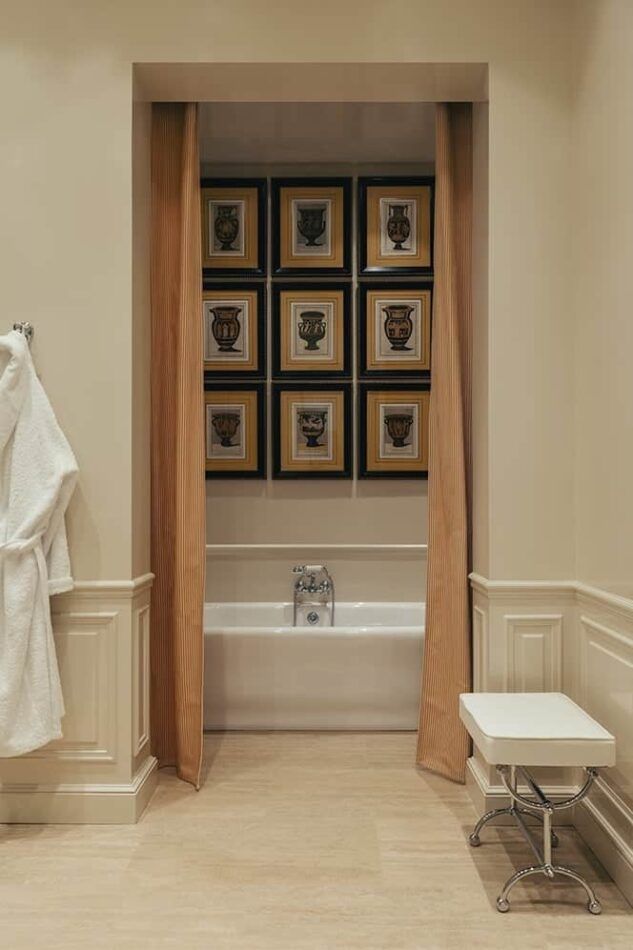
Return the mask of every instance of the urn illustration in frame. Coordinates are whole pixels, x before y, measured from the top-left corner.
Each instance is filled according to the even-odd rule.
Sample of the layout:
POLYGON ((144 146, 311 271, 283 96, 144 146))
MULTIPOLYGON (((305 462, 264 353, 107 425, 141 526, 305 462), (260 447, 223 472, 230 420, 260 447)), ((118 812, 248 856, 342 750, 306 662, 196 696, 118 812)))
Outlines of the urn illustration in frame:
POLYGON ((389 435, 395 448, 402 448, 406 446, 406 439, 408 438, 414 419, 413 414, 401 413, 394 413, 385 416, 384 421, 389 435))
POLYGON ((407 351, 411 349, 407 344, 413 332, 413 322, 410 315, 415 308, 408 304, 392 304, 381 308, 386 315, 384 326, 384 331, 393 351, 407 351))

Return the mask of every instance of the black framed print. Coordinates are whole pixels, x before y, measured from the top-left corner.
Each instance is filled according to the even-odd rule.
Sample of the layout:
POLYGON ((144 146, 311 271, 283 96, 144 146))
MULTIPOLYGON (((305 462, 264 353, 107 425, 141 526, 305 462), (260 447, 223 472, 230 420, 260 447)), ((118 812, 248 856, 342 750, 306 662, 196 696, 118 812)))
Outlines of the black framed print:
POLYGON ((274 284, 272 290, 272 335, 273 375, 277 378, 304 378, 308 376, 349 377, 351 373, 351 289, 349 283, 294 283, 290 284, 274 284))
POLYGON ((386 383, 362 383, 360 387, 359 416, 359 478, 426 478, 428 474, 429 427, 429 410, 430 388, 428 384, 393 384, 386 383))
POLYGON ((402 376, 429 378, 431 365, 431 332, 432 284, 421 282, 360 284, 358 294, 358 358, 359 376, 365 378, 384 378, 402 376))
POLYGON ((349 383, 322 384, 307 381, 303 383, 273 383, 272 425, 273 431, 273 478, 351 478, 351 463, 352 389, 349 383))
POLYGON ((203 315, 204 363, 205 379, 212 380, 219 377, 264 377, 266 373, 266 286, 264 282, 242 283, 211 282, 206 280, 203 284, 203 315))
POLYGON ((432 275, 433 259, 434 178, 429 176, 401 177, 360 177, 358 183, 359 225, 358 229, 359 251, 359 273, 364 274, 432 275))
POLYGON ((351 178, 272 178, 272 228, 273 272, 277 275, 312 276, 335 276, 351 274, 351 178))
POLYGON ((266 436, 265 383, 234 383, 230 382, 212 383, 205 382, 205 422, 206 478, 264 478, 266 474, 266 436))
POLYGON ((218 179, 202 178, 201 183, 202 258, 204 277, 212 279, 217 276, 266 276, 266 231, 267 179, 218 179))

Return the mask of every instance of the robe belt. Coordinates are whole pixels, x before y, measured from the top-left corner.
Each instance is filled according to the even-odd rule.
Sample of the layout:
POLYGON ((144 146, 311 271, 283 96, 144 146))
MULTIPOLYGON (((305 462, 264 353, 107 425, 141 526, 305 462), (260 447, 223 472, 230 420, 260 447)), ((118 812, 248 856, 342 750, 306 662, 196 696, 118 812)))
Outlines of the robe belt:
POLYGON ((0 543, 0 556, 16 554, 19 555, 34 551, 41 542, 43 535, 43 531, 27 539, 15 539, 5 542, 0 543))

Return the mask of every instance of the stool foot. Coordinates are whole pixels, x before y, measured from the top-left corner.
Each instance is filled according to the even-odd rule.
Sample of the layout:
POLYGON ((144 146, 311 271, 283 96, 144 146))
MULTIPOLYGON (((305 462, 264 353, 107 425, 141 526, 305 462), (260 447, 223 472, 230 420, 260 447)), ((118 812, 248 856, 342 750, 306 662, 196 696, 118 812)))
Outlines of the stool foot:
POLYGON ((500 913, 507 913, 510 908, 509 902, 499 896, 496 901, 497 909, 500 913))
POLYGON ((583 877, 575 871, 564 866, 553 865, 553 869, 554 873, 569 877, 584 888, 588 901, 587 908, 589 912, 595 915, 599 915, 602 911, 601 905, 593 889, 583 877))
POLYGON ((475 827, 468 840, 472 847, 477 847, 481 844, 480 837, 480 833, 483 827, 491 820, 502 815, 513 815, 513 810, 510 806, 489 811, 480 818, 475 827))

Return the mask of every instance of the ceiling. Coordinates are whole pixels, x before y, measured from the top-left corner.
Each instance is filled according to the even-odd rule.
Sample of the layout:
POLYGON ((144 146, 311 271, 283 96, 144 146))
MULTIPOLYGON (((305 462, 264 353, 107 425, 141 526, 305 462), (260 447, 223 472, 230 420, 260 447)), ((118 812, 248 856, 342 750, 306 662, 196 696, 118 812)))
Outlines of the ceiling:
POLYGON ((433 103, 328 102, 324 103, 256 102, 204 103, 199 104, 200 160, 204 163, 312 163, 319 162, 342 163, 426 163, 434 161, 434 123, 435 107, 433 103))

